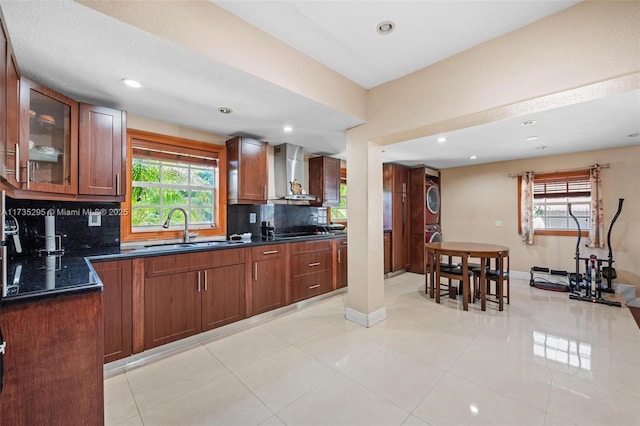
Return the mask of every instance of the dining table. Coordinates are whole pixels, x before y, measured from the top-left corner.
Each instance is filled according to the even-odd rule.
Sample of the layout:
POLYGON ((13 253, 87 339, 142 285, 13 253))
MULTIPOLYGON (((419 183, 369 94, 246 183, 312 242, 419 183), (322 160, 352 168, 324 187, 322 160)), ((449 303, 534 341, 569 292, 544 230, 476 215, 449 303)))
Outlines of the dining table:
MULTIPOLYGON (((509 248, 502 245, 472 242, 464 242, 444 241, 438 242, 425 243, 425 247, 427 255, 427 267, 429 271, 425 278, 430 281, 430 297, 433 298, 435 283, 435 261, 440 258, 439 252, 455 253, 458 256, 464 256, 480 260, 480 290, 481 310, 486 311, 486 280, 487 262, 493 259, 509 256, 509 248)), ((498 275, 504 274, 504 263, 499 261, 496 266, 498 275)), ((500 288, 500 303, 502 297, 500 288)))

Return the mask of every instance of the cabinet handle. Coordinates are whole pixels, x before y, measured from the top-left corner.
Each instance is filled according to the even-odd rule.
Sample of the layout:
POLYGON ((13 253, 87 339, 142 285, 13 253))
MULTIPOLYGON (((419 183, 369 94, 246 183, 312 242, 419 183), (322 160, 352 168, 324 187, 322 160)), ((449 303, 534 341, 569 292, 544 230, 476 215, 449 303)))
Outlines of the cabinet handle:
POLYGON ((309 267, 313 267, 321 265, 320 264, 320 262, 316 262, 308 264, 309 267))
POLYGON ((254 262, 254 281, 257 281, 258 279, 258 263, 256 262, 254 262))
POLYGON ((20 182, 20 154, 19 145, 17 142, 15 145, 15 178, 16 182, 20 182))
POLYGON ((198 288, 197 286, 197 290, 199 294, 201 291, 201 274, 199 270, 197 273, 198 288))
POLYGON ((115 177, 116 193, 117 196, 121 195, 120 190, 120 173, 116 173, 115 177))
POLYGON ((347 246, 348 242, 344 241, 346 242, 342 242, 343 247, 344 246, 347 246))
POLYGON ((277 254, 280 251, 276 250, 273 250, 269 251, 263 251, 263 255, 277 254))
POLYGON ((208 290, 208 273, 205 269, 204 274, 204 291, 207 292, 208 290))
POLYGON ((341 252, 342 251, 338 250, 338 263, 341 263, 341 252))
POLYGON ((31 178, 30 173, 31 165, 31 161, 27 160, 26 165, 26 188, 29 189, 30 187, 30 182, 31 178))
POLYGON ((311 289, 319 288, 320 286, 320 284, 316 284, 308 287, 311 291, 311 289))

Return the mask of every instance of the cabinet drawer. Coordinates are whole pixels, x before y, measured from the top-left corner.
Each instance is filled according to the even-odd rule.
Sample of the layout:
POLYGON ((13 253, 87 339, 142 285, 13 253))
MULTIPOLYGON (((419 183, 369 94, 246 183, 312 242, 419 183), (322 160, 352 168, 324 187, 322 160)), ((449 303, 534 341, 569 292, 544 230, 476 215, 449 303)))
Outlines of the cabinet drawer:
POLYGON ((327 250, 331 250, 332 244, 332 240, 328 239, 327 240, 317 241, 313 241, 294 243, 290 244, 291 253, 293 254, 310 252, 327 250))
POLYGON ((293 302, 297 302, 321 294, 331 291, 332 287, 332 274, 330 270, 326 270, 321 272, 307 275, 292 280, 292 294, 293 302))
POLYGON ((292 278, 296 278, 302 276, 322 272, 327 270, 331 271, 332 259, 331 251, 324 251, 320 252, 313 252, 302 254, 292 256, 291 263, 291 268, 292 278))
POLYGON ((145 276, 149 277, 193 270, 198 270, 244 263, 244 255, 245 249, 223 249, 172 255, 154 257, 145 259, 145 276))
POLYGON ((283 257, 285 252, 286 246, 285 244, 275 244, 271 245, 265 245, 257 247, 252 248, 252 257, 253 261, 261 261, 270 259, 275 258, 279 258, 283 257))

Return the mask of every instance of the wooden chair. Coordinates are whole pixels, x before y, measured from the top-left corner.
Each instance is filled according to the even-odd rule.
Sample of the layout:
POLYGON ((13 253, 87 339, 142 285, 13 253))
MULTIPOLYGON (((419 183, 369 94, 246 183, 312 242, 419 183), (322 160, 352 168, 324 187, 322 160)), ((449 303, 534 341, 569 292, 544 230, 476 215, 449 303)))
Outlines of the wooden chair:
MULTIPOLYGON (((432 299, 435 297, 435 255, 427 252, 427 257, 425 273, 425 294, 429 294, 432 299)), ((451 268, 457 266, 452 263, 452 259, 451 256, 447 257, 438 255, 438 257, 440 268, 451 268)), ((452 294, 452 297, 455 297, 455 294, 452 294)), ((449 280, 449 284, 451 284, 451 280, 449 280)), ((447 290, 447 294, 449 294, 449 290, 447 290)))
POLYGON ((468 255, 462 255, 458 252, 451 252, 444 250, 436 250, 436 259, 440 256, 448 256, 450 260, 449 263, 435 262, 435 299, 436 303, 440 303, 442 288, 441 278, 447 278, 449 281, 446 287, 448 295, 451 291, 451 287, 450 280, 459 280, 462 284, 463 309, 467 312, 471 294, 470 291, 470 284, 473 274, 468 268, 468 255), (453 260, 460 259, 460 266, 453 260))
POLYGON ((509 256, 507 252, 501 252, 498 257, 494 259, 495 265, 495 269, 491 269, 490 261, 488 261, 485 273, 485 282, 480 284, 480 276, 481 270, 480 266, 470 268, 474 275, 474 300, 481 299, 481 285, 485 285, 485 295, 490 297, 485 297, 485 300, 491 302, 498 304, 499 311, 503 311, 505 298, 510 305, 509 256), (491 292, 491 282, 496 282, 495 292, 491 292))

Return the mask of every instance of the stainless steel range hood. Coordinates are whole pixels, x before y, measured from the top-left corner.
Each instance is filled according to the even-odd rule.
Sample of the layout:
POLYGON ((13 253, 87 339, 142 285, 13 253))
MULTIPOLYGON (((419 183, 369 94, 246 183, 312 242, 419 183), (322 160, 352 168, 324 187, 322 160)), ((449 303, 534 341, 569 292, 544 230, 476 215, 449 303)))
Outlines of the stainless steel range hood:
POLYGON ((310 201, 315 201, 316 197, 307 193, 304 187, 305 184, 304 153, 303 147, 286 143, 274 147, 274 166, 275 196, 280 199, 310 201))

